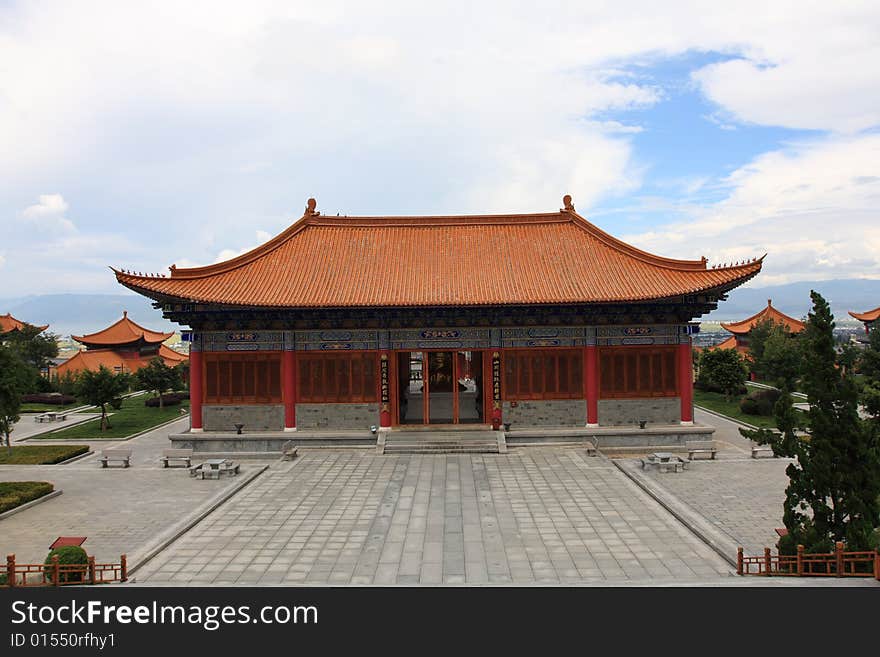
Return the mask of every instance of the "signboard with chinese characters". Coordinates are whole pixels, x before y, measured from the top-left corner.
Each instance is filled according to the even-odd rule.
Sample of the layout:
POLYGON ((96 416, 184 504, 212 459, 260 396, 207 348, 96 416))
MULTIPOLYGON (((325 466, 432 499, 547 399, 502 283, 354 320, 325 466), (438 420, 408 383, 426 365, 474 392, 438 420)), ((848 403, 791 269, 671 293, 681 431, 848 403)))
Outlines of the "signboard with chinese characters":
POLYGON ((496 351, 492 353, 492 383, 493 405, 494 409, 501 409, 501 360, 499 352, 496 351))
POLYGON ((389 367, 388 356, 383 354, 380 359, 380 384, 381 410, 385 412, 389 411, 390 407, 389 367))

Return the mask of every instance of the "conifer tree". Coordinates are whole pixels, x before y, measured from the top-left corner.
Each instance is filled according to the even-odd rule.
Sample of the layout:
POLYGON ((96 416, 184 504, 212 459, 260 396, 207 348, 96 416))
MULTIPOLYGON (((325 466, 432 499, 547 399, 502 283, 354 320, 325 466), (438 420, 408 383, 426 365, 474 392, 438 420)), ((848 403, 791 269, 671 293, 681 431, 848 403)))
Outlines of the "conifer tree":
POLYGON ((769 444, 776 455, 796 459, 785 469, 789 479, 784 506, 783 521, 789 533, 778 542, 782 553, 793 553, 799 543, 814 552, 830 551, 835 541, 844 541, 850 551, 873 548, 874 530, 880 523, 880 454, 876 424, 861 420, 858 414, 858 391, 850 368, 841 368, 833 337, 834 321, 828 303, 814 290, 811 296, 813 304, 803 335, 803 366, 801 372, 801 384, 810 404, 808 428, 799 427, 790 391, 786 382, 775 408, 778 431, 740 429, 743 435, 761 444, 769 444))

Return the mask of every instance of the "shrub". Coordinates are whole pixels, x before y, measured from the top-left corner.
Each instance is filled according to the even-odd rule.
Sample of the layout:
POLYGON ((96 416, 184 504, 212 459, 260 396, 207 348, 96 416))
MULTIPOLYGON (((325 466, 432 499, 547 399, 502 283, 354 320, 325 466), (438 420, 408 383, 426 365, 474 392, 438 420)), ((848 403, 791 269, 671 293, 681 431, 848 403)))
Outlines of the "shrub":
POLYGON ((744 413, 752 415, 767 416, 772 416, 774 413, 774 406, 781 393, 775 389, 766 389, 751 393, 740 402, 740 410, 744 413))
POLYGON ((38 393, 22 395, 21 399, 22 403, 37 403, 55 405, 67 405, 75 402, 76 398, 70 395, 65 395, 60 393, 46 392, 44 393, 38 393))
MULTIPOLYGON (((188 395, 181 393, 168 393, 162 395, 162 402, 163 406, 175 405, 188 398, 188 395)), ((159 407, 159 397, 155 396, 148 399, 144 402, 145 406, 150 407, 159 407)))
POLYGON ((63 546, 50 551, 45 560, 44 573, 50 581, 53 576, 53 557, 57 555, 59 564, 63 566, 66 565, 81 565, 82 568, 63 570, 60 573, 60 582, 81 582, 85 580, 88 566, 88 556, 84 549, 78 546, 63 546))
POLYGON ((26 481, 24 482, 0 482, 0 513, 4 512, 50 493, 55 489, 50 482, 40 482, 26 481))

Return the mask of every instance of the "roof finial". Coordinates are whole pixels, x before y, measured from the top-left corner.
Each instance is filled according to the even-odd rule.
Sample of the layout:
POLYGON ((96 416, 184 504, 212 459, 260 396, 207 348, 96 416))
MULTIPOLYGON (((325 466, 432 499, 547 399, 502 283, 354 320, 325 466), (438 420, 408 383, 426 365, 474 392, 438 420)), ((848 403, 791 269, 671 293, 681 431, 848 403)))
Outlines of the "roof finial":
POLYGON ((772 299, 768 298, 767 303, 769 308, 772 304, 772 299))
POLYGON ((564 211, 574 212, 575 209, 572 203, 572 199, 571 195, 566 194, 563 198, 564 211))
POLYGON ((308 198, 307 205, 305 213, 308 215, 316 216, 320 213, 316 211, 316 198, 308 198))
POLYGON ((126 318, 127 318, 127 310, 124 310, 123 313, 123 317, 126 318))

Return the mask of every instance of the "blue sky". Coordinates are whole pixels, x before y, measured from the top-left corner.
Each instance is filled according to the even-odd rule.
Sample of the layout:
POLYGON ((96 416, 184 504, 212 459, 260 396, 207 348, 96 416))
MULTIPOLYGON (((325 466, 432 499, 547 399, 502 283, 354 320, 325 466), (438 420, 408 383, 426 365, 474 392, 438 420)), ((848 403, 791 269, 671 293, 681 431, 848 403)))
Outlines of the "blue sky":
POLYGON ((756 2, 717 7, 698 2, 668 2, 661 11, 648 2, 443 3, 388 2, 369 7, 348 2, 134 3, 94 1, 68 4, 0 3, 0 298, 52 292, 120 292, 107 266, 152 272, 226 259, 263 242, 298 218, 311 195, 324 213, 361 214, 539 212, 558 209, 564 194, 571 194, 579 212, 608 232, 661 255, 724 262, 769 254, 755 287, 794 281, 880 276, 880 134, 880 9, 870 2, 831 6, 756 2))

